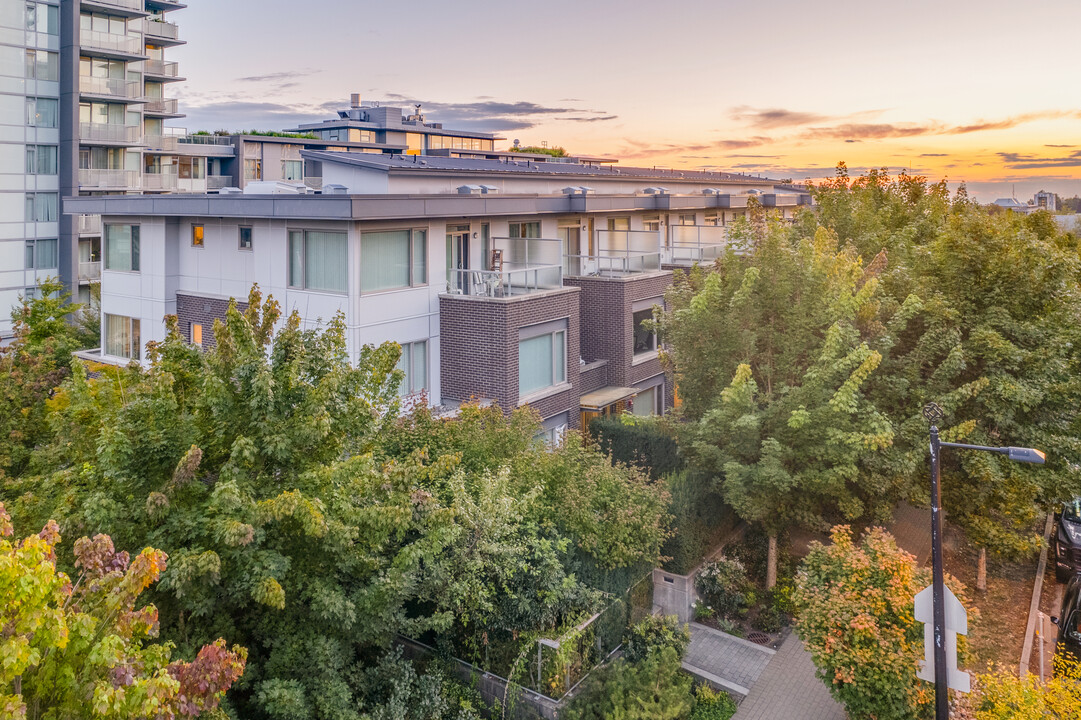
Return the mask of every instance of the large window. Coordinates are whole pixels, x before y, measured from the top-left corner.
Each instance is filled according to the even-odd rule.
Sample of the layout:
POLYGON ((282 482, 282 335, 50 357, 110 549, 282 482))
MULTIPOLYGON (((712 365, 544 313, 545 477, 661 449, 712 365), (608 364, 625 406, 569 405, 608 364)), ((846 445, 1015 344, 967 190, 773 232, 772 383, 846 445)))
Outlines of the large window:
POLYGON ((58 117, 58 99, 26 97, 27 113, 27 124, 34 127, 56 128, 58 117))
POLYGON ((541 234, 541 229, 540 222, 513 222, 509 224, 509 238, 540 238, 541 234))
POLYGON ((244 180, 249 181, 257 181, 262 180, 262 161, 258 159, 244 159, 244 180))
POLYGON ((48 270, 58 268, 58 240, 54 239, 39 239, 34 242, 36 249, 36 256, 35 263, 31 267, 48 270))
POLYGON ((347 247, 346 232, 307 231, 291 230, 289 234, 289 286, 296 288, 344 293, 348 291, 347 278, 347 247))
POLYGON ((30 49, 26 51, 25 75, 26 79, 34 79, 44 81, 59 81, 59 54, 46 51, 30 49))
POLYGON ((424 285, 427 281, 427 231, 422 229, 402 230, 363 233, 361 239, 361 293, 405 288, 424 285))
POLYGON ((58 193, 26 193, 26 207, 25 222, 58 222, 58 193))
POLYGON ((105 349, 106 355, 139 360, 141 347, 140 334, 140 320, 118 315, 105 314, 105 349))
POLYGON ((653 321, 653 315, 652 308, 647 308, 633 312, 633 325, 634 329, 633 342, 634 342, 633 351, 634 355, 641 355, 651 353, 657 350, 656 334, 647 326, 653 321))
POLYGON ((26 145, 26 174, 56 175, 58 171, 58 150, 57 146, 39 145, 26 145))
POLYGON ((566 382, 566 321, 558 321, 520 330, 519 351, 519 395, 523 396, 566 382))
POLYGON ((136 272, 140 271, 140 226, 126 225, 105 225, 105 270, 136 272))
POLYGON ((402 397, 428 390, 427 369, 427 341, 422 341, 402 344, 402 355, 396 368, 404 373, 404 378, 399 388, 399 393, 402 397))
POLYGON ((26 7, 26 30, 33 32, 46 33, 52 35, 59 35, 59 7, 36 2, 27 2, 26 7))
POLYGON ((286 181, 295 182, 303 182, 303 160, 282 160, 282 179, 286 181))

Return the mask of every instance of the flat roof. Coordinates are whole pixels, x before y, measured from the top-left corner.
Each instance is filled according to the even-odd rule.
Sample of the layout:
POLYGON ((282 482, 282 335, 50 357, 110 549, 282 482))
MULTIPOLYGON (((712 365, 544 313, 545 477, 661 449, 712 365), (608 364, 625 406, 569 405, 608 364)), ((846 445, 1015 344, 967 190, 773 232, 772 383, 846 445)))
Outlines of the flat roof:
POLYGON ((635 397, 641 391, 635 388, 614 386, 608 386, 598 390, 582 395, 579 402, 580 407, 587 410, 600 410, 615 403, 635 397))

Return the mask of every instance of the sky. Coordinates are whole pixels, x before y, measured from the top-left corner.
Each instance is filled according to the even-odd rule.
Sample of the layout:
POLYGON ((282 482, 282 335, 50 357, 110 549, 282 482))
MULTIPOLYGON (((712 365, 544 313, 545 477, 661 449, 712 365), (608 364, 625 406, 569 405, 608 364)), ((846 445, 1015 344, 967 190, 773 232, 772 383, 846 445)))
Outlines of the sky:
POLYGON ((581 0, 416 0, 378 3, 367 0, 189 0, 189 8, 172 14, 188 44, 168 51, 188 81, 172 88, 188 117, 175 123, 190 130, 280 129, 328 118, 348 107, 350 92, 383 104, 422 105, 427 120, 451 127, 500 133, 497 149, 521 143, 559 145, 576 154, 616 157, 625 165, 712 169, 800 180, 828 177, 842 160, 854 175, 874 166, 961 183, 981 202, 1014 195, 1023 201, 1042 188, 1068 196, 1081 195, 1081 86, 1076 77, 1081 16, 1080 0, 936 0, 709 1, 581 0))

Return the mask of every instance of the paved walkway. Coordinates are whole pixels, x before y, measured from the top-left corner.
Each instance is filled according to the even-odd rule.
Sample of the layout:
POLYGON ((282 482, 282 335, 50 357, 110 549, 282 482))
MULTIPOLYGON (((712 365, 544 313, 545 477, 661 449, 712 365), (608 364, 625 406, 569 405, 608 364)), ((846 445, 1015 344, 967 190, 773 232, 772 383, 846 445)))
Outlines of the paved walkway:
POLYGON ((746 697, 775 654, 773 650, 727 634, 693 621, 690 625, 691 640, 683 661, 683 668, 695 676, 707 680, 717 688, 724 688, 746 697))
POLYGON ((798 637, 793 632, 787 638, 762 672, 732 720, 846 720, 846 715, 842 706, 832 698, 825 684, 817 677, 811 656, 803 647, 798 637))

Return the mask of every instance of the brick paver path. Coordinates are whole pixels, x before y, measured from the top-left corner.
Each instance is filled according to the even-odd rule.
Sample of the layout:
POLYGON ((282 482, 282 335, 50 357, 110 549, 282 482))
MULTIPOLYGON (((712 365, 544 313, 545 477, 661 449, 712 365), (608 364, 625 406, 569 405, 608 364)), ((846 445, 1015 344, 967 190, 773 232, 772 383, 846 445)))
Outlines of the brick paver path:
POLYGON ((716 686, 730 690, 741 695, 746 695, 775 655, 773 650, 727 634, 694 622, 690 624, 691 640, 683 661, 683 667, 689 672, 710 682, 716 686))
POLYGON ((846 720, 846 715, 842 706, 832 698, 825 684, 816 677, 812 659, 796 635, 791 633, 762 672, 732 720, 846 720))

